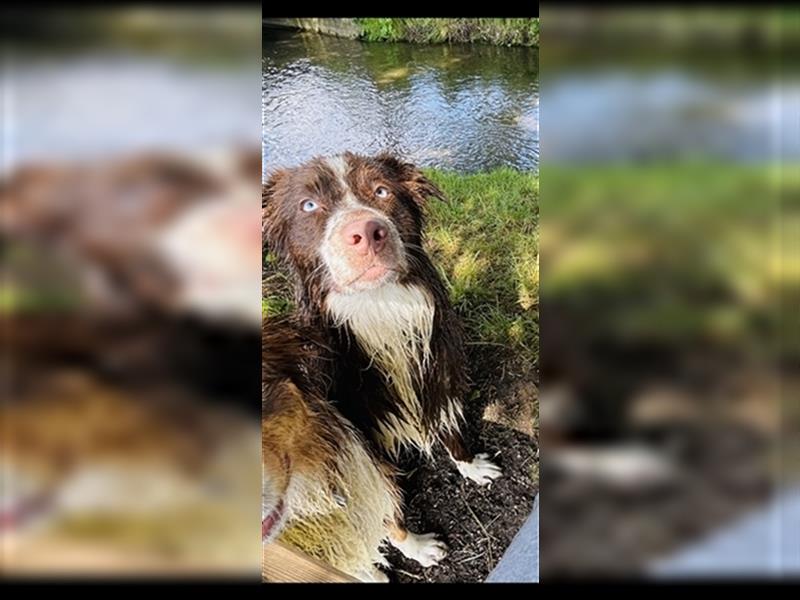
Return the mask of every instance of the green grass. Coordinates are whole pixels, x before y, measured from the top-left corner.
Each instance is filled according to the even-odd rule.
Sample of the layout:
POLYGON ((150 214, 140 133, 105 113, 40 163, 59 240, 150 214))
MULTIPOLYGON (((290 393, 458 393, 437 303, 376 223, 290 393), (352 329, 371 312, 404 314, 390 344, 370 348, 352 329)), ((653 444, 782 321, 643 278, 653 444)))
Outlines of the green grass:
POLYGON ((776 339, 788 341, 780 351, 800 357, 800 344, 786 336, 786 313, 781 313, 779 299, 786 309, 800 302, 800 266, 794 246, 800 226, 800 171, 789 167, 729 165, 702 163, 646 166, 543 167, 540 174, 548 188, 541 205, 547 220, 542 226, 541 251, 545 258, 542 299, 567 308, 584 330, 598 338, 621 338, 656 341, 684 349, 703 342, 773 352, 776 339))
POLYGON ((427 233, 427 248, 449 287, 451 299, 478 342, 485 342, 535 354, 538 347, 538 180, 534 175, 509 169, 499 169, 491 172, 467 175, 429 170, 428 175, 443 190, 449 201, 430 203, 427 233))
MULTIPOLYGON (((426 247, 449 289, 451 300, 467 326, 470 344, 496 345, 534 360, 538 357, 538 178, 533 174, 503 168, 489 172, 467 175, 427 169, 426 174, 445 192, 448 202, 431 199, 427 209, 426 247)), ((292 309, 288 296, 290 289, 286 277, 276 269, 268 256, 265 272, 265 295, 262 306, 266 318, 284 314, 292 309)))
POLYGON ((450 42, 469 43, 484 43, 508 46, 514 45, 529 46, 538 46, 539 38, 539 20, 535 18, 361 18, 355 20, 362 30, 362 38, 368 41, 405 41, 417 43, 446 43, 450 42))

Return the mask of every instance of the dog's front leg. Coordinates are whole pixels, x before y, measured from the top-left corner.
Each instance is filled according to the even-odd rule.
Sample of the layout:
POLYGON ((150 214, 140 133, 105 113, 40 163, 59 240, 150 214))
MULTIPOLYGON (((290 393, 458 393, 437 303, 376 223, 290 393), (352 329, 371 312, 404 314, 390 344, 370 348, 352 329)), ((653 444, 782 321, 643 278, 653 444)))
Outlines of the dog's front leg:
POLYGON ((433 533, 421 534, 412 533, 406 529, 400 517, 388 526, 388 539, 391 545, 398 549, 404 556, 419 563, 423 567, 435 566, 445 557, 447 550, 446 544, 438 539, 437 535, 433 533))
POLYGON ((441 439, 451 458, 462 476, 480 485, 487 485, 502 475, 501 469, 495 464, 489 460, 488 454, 482 453, 473 456, 467 449, 461 432, 450 432, 443 435, 441 439))

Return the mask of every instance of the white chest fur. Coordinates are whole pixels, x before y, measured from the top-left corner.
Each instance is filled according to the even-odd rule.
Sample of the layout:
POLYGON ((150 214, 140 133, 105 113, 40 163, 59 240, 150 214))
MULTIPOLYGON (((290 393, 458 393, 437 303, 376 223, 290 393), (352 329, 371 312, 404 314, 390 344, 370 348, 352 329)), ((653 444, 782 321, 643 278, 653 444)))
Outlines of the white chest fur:
POLYGON ((378 424, 387 449, 396 451, 405 443, 410 443, 425 451, 430 451, 430 443, 422 426, 422 408, 416 392, 431 358, 431 341, 435 311, 435 306, 429 293, 420 287, 397 284, 387 284, 377 289, 347 294, 333 293, 327 299, 327 310, 337 325, 347 325, 357 338, 360 345, 394 388, 399 398, 398 415, 390 415, 385 422, 378 424))

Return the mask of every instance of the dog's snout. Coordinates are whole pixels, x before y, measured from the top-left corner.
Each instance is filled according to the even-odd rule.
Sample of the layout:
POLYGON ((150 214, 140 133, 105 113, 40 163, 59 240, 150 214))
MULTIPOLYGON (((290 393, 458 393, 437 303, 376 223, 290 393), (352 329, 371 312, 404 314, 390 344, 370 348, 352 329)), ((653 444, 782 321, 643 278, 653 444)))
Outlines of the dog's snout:
POLYGON ((342 230, 343 243, 360 254, 365 255, 371 251, 376 255, 385 247, 388 234, 388 227, 378 219, 371 218, 349 222, 342 230))

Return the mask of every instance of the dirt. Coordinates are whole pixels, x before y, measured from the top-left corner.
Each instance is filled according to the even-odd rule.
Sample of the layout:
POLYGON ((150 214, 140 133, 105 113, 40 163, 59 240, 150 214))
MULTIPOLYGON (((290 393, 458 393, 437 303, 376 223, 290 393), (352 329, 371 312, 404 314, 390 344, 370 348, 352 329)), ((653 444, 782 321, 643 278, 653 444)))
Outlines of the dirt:
POLYGON ((422 533, 437 532, 448 546, 448 554, 438 566, 424 568, 392 549, 387 555, 393 567, 392 582, 407 583, 483 582, 495 566, 531 512, 538 489, 539 461, 535 434, 538 430, 535 414, 535 372, 532 362, 523 357, 506 355, 485 347, 472 352, 471 365, 480 367, 483 377, 475 381, 475 392, 466 408, 467 428, 466 437, 473 452, 486 452, 503 470, 503 476, 487 487, 481 487, 461 477, 443 450, 437 449, 432 464, 424 464, 420 459, 408 458, 400 464, 408 474, 402 481, 406 502, 406 524, 411 531, 422 533), (481 419, 488 407, 497 407, 496 416, 500 423, 481 419), (520 414, 530 415, 530 420, 522 426, 532 434, 519 431, 515 423, 523 424, 520 414))
POLYGON ((666 558, 745 515, 768 498, 775 484, 769 469, 769 447, 766 441, 739 428, 716 426, 678 434, 687 446, 692 445, 691 453, 705 459, 677 458, 681 475, 659 487, 640 486, 636 489, 624 489, 606 482, 590 481, 575 475, 547 472, 548 508, 541 524, 540 548, 542 577, 546 579, 577 576, 612 577, 641 575, 651 562, 666 558))

